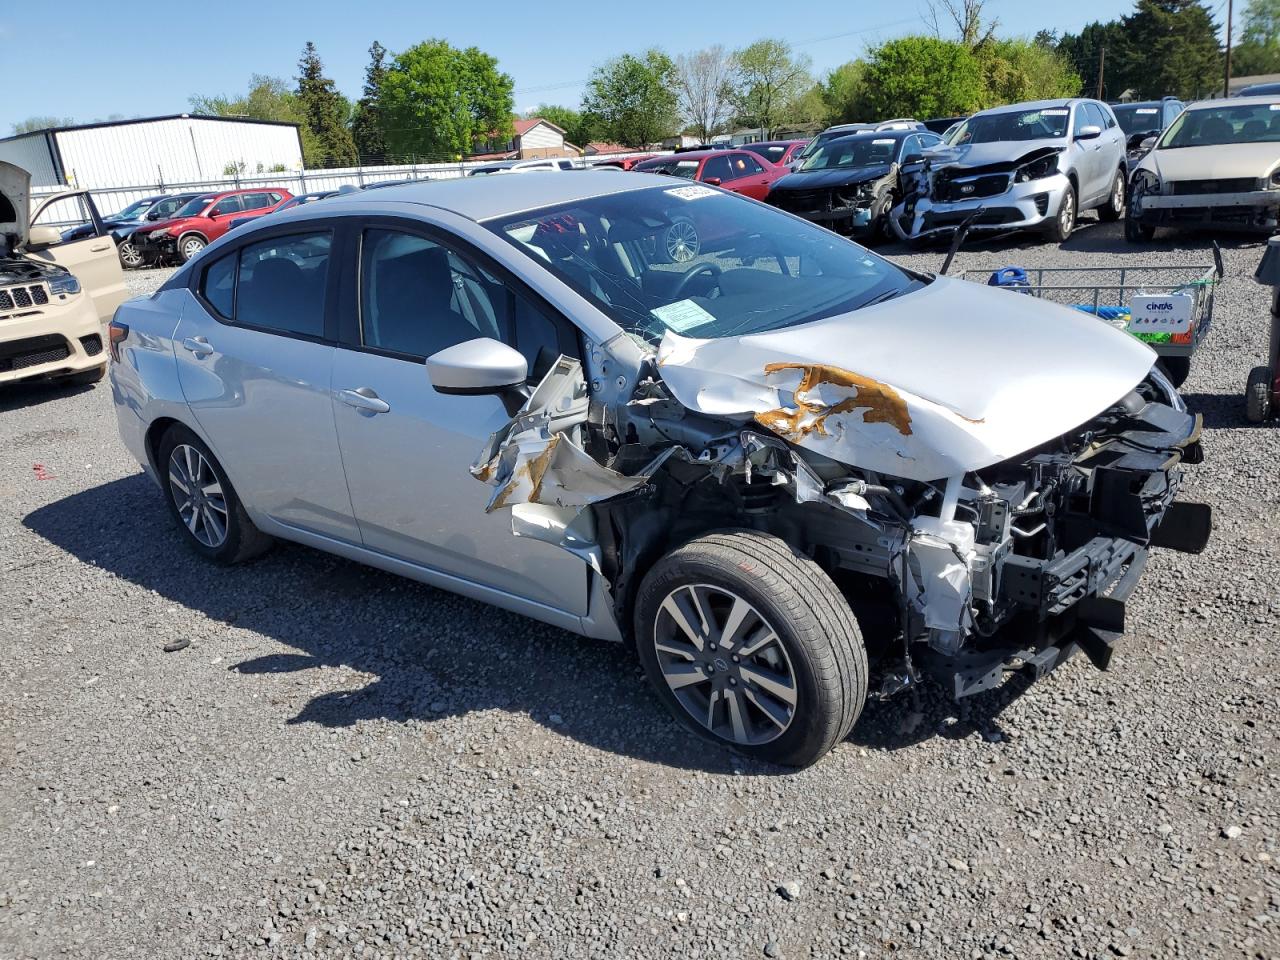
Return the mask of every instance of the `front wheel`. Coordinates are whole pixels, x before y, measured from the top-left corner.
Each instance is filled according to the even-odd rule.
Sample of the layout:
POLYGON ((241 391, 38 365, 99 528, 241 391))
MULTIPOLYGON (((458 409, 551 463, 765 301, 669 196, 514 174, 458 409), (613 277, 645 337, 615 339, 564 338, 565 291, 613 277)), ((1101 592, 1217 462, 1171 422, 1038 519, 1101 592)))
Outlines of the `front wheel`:
POLYGON ((141 252, 131 240, 124 240, 118 248, 118 254, 122 267, 129 269, 136 269, 143 265, 144 259, 141 252))
POLYGON ((1077 208, 1077 200, 1075 190, 1072 185, 1068 185, 1064 192, 1056 215, 1047 228, 1046 233, 1049 240, 1060 244, 1065 242, 1071 235, 1076 224, 1077 208))
POLYGON ((1191 358, 1186 356, 1180 357, 1161 357, 1158 362, 1158 366, 1162 369, 1166 377, 1175 388, 1180 388, 1185 383, 1189 376, 1191 367, 1191 358))
POLYGON ((640 586, 635 611, 635 633, 639 658, 659 698, 683 724, 704 737, 761 761, 804 767, 817 761, 848 734, 864 705, 867 689, 867 655, 858 625, 845 598, 820 566, 775 536, 753 531, 730 531, 706 535, 677 548, 657 562, 640 586))
POLYGON ((189 235, 180 239, 178 246, 178 250, 180 261, 184 264, 188 262, 201 252, 207 244, 203 238, 195 235, 189 235))
POLYGON ((1108 222, 1114 222, 1120 219, 1125 213, 1126 183, 1123 170, 1117 170, 1107 200, 1099 210, 1100 220, 1108 222))
POLYGON ((1272 382, 1271 369, 1260 366, 1252 369, 1248 378, 1245 397, 1246 402, 1245 411, 1247 421, 1257 425, 1270 419, 1273 413, 1272 404, 1272 382))

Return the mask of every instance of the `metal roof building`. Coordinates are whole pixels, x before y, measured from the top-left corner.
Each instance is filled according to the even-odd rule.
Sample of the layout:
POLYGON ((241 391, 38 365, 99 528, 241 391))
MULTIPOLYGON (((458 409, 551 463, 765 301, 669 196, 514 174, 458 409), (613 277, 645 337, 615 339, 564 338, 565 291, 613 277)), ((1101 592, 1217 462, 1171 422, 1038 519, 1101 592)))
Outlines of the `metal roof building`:
POLYGON ((303 168, 301 141, 296 124, 243 118, 181 114, 158 117, 95 123, 47 129, 0 139, 0 160, 11 162, 31 172, 33 187, 77 186, 93 189, 124 186, 177 184, 219 178, 233 165, 244 174, 281 170, 295 172, 303 168))

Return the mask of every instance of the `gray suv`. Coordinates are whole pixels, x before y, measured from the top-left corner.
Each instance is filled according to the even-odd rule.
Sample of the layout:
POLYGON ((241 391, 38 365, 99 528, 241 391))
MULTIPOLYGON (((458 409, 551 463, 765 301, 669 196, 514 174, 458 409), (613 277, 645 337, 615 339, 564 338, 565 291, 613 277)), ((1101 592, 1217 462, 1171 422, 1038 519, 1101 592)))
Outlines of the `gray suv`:
POLYGON ((930 152, 916 191, 902 202, 895 218, 905 239, 915 239, 949 233, 975 214, 970 230, 990 232, 1041 230, 1052 240, 1064 242, 1075 228, 1080 211, 1097 208, 1102 220, 1117 221, 1125 210, 1125 135, 1109 105, 1090 99, 1065 99, 1016 104, 978 113, 966 120, 947 145, 930 152))

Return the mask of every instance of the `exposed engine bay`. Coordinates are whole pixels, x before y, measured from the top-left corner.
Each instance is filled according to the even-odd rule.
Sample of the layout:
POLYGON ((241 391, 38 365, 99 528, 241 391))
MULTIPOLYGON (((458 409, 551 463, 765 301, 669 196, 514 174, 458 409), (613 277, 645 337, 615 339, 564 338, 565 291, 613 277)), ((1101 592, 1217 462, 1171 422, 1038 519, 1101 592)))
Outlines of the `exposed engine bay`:
POLYGON ((815 559, 837 580, 859 582, 896 620, 896 639, 886 653, 882 695, 906 688, 929 668, 960 698, 998 685, 1012 669, 1044 673, 1080 648, 1103 668, 1123 627, 1124 604, 1153 545, 1198 552, 1208 539, 1209 508, 1173 502, 1181 479, 1178 462, 1199 462, 1200 417, 1188 413, 1172 386, 1156 371, 1088 422, 1016 456, 935 480, 913 479, 839 460, 841 438, 868 432, 880 449, 868 460, 882 462, 889 447, 904 451, 927 422, 918 411, 930 402, 840 367, 780 362, 745 389, 759 395, 751 412, 707 414, 680 402, 673 387, 683 372, 698 371, 696 345, 670 334, 644 367, 636 389, 619 403, 593 397, 580 363, 562 356, 505 429, 492 437, 471 470, 494 489, 486 510, 512 509, 513 534, 551 542, 581 557, 607 585, 619 624, 625 624, 632 591, 647 568, 667 547, 711 530, 744 527, 772 532, 815 559))

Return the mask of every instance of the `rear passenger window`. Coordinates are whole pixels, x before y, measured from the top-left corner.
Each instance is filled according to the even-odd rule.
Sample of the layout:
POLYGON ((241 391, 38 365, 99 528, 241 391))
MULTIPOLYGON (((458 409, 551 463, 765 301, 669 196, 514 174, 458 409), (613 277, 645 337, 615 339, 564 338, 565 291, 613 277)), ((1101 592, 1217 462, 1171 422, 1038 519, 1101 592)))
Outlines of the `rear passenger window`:
POLYGON ((230 319, 233 315, 236 265, 237 255, 233 253, 220 258, 206 269, 201 289, 202 297, 225 319, 230 319))
POLYGON ((247 245, 240 250, 233 319, 235 324, 318 338, 324 335, 324 305, 332 235, 324 233, 285 236, 247 245))
POLYGON ((271 205, 268 194, 259 193, 244 195, 243 200, 243 209, 246 211, 261 209, 271 205))

